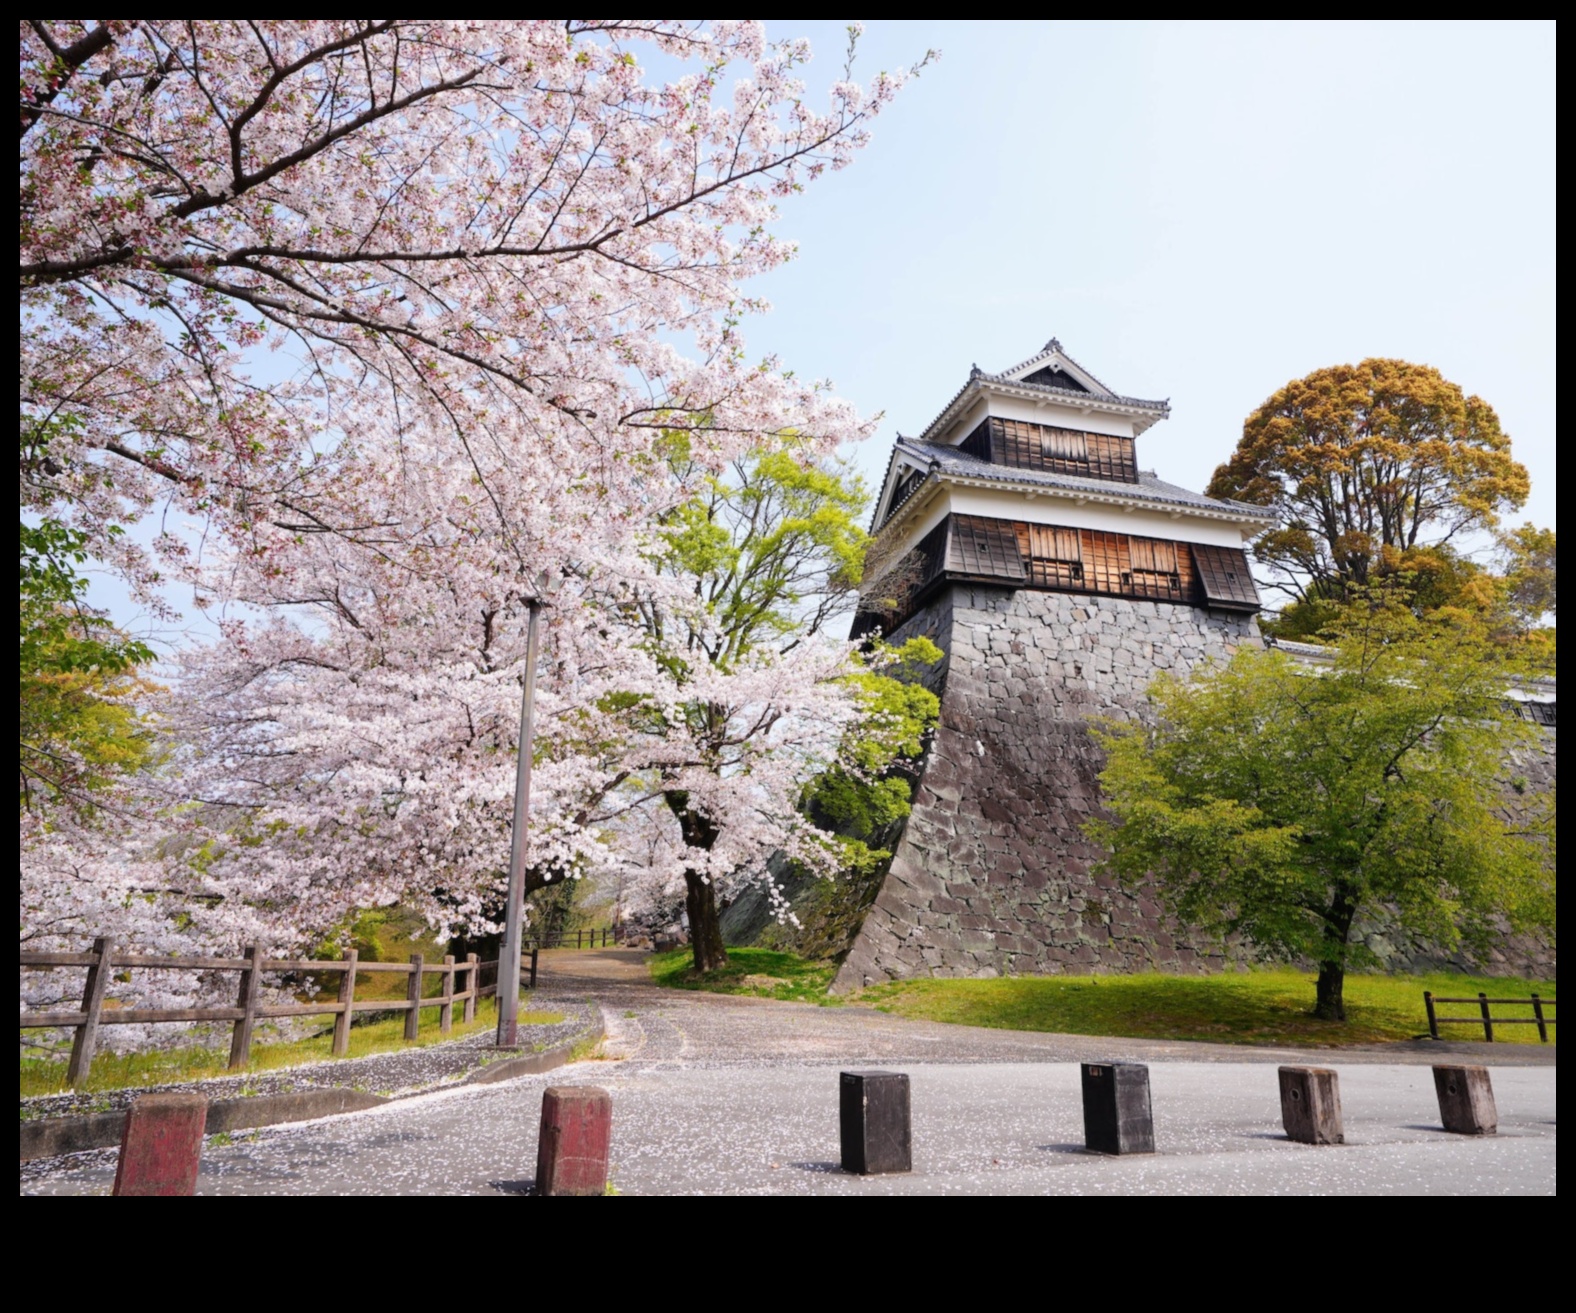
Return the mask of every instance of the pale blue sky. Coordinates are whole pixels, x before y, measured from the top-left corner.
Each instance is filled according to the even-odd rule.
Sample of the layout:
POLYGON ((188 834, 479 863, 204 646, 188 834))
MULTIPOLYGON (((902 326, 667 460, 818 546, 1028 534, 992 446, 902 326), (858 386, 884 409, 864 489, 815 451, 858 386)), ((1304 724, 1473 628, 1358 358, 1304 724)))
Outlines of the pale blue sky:
MULTIPOLYGON (((750 327, 751 348, 773 350, 801 374, 830 377, 865 412, 885 411, 880 437, 857 454, 861 467, 878 479, 894 432, 918 432, 962 384, 971 363, 999 370, 1037 351, 1051 335, 1110 386, 1129 395, 1172 398, 1173 416, 1140 440, 1141 463, 1197 489, 1238 440, 1244 416, 1285 382, 1320 367, 1382 354, 1430 364, 1495 406, 1534 482, 1524 518, 1554 525, 1554 25, 1131 24, 1053 23, 870 23, 861 49, 864 72, 908 63, 930 45, 945 53, 877 122, 874 142, 855 164, 785 205, 782 233, 800 240, 801 258, 760 285, 775 311, 750 327)), ((791 25, 812 38, 826 77, 843 45, 840 24, 791 25)))

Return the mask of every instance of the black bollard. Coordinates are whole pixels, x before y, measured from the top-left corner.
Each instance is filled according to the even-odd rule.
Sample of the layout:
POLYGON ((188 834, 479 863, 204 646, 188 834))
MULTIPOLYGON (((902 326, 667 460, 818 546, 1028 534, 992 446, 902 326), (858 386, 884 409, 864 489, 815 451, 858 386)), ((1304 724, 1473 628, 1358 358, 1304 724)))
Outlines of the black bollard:
POLYGON ((1095 1152, 1111 1154, 1154 1153, 1153 1123, 1148 1068, 1142 1063, 1081 1063, 1086 1148, 1095 1152))
POLYGON ((841 1072, 840 1077, 840 1122, 841 1164, 844 1171, 862 1175, 907 1172, 911 1170, 910 1086, 907 1074, 882 1071, 841 1072))
POLYGON ((1337 1072, 1332 1069, 1283 1065, 1279 1070, 1279 1085, 1284 1130, 1291 1140, 1309 1144, 1342 1144, 1344 1140, 1337 1072))
POLYGON ((1492 1135, 1497 1133, 1497 1111, 1488 1071, 1484 1066, 1459 1065, 1433 1066, 1433 1073, 1441 1116, 1445 1131, 1468 1135, 1492 1135))

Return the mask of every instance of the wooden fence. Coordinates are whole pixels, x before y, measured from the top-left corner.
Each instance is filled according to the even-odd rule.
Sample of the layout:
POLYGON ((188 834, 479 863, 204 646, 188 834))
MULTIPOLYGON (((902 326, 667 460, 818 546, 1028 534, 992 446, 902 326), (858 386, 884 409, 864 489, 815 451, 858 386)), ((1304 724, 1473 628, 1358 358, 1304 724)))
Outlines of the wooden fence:
POLYGON ((1494 1042, 1494 1025, 1537 1025, 1541 1042, 1548 1043, 1548 1027, 1556 1024, 1556 1018, 1545 1016, 1544 1007, 1554 1008, 1558 1001, 1552 998, 1546 999, 1535 993, 1526 998, 1490 998, 1481 992, 1474 997, 1442 997, 1425 990, 1424 997, 1430 1032, 1433 1039, 1440 1039, 1439 1026, 1443 1024, 1482 1025, 1485 1041, 1494 1042), (1436 1004, 1478 1004, 1478 1014, 1471 1016, 1439 1016, 1436 1011, 1436 1004), (1508 1018, 1491 1016, 1491 1005, 1531 1006, 1533 1017, 1508 1018))
POLYGON ((616 946, 616 932, 610 928, 569 931, 565 930, 549 932, 532 938, 529 942, 540 948, 552 949, 573 947, 577 949, 616 946))
MULTIPOLYGON (((465 1024, 474 1021, 477 999, 497 994, 497 984, 481 985, 481 972, 490 968, 496 975, 497 961, 483 962, 472 952, 462 962, 447 954, 441 964, 427 963, 422 954, 412 954, 408 963, 362 962, 355 949, 345 951, 342 960, 265 959, 259 945, 248 946, 242 958, 174 957, 116 952, 110 938, 99 938, 90 953, 20 953, 21 968, 87 967, 87 975, 80 1010, 20 1014, 20 1028, 75 1028, 67 1075, 77 1089, 86 1084, 101 1025, 212 1022, 233 1022, 229 1068, 243 1068, 249 1060, 254 1024, 260 1019, 326 1015, 335 1017, 331 1050, 335 1057, 347 1053, 352 1016, 357 1012, 404 1011, 404 1039, 417 1039, 422 1008, 438 1008, 440 1032, 451 1031, 455 1004, 460 1004, 465 1024), (134 968, 240 972, 236 1006, 169 1009, 104 1007, 108 981, 116 971, 134 968), (334 1002, 263 1004, 262 977, 265 972, 340 972, 338 996, 334 1002), (404 1000, 355 1000, 356 977, 359 972, 404 974, 408 979, 404 1000), (434 997, 423 997, 423 979, 432 975, 442 976, 442 991, 434 997)), ((522 962, 521 979, 534 989, 537 983, 538 949, 532 948, 528 963, 522 962)))

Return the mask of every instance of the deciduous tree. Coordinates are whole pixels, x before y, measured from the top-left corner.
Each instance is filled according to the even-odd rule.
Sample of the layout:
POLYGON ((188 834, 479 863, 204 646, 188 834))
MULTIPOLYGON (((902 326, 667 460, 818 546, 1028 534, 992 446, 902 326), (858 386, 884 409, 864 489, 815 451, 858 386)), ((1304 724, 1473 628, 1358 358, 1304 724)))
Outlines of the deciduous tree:
POLYGON ((1318 963, 1315 1015, 1342 1020, 1344 973, 1363 950, 1350 936, 1358 917, 1385 908, 1407 928, 1445 945, 1493 934, 1496 916, 1516 925, 1553 926, 1553 861, 1547 833, 1553 809, 1525 824, 1506 818, 1496 780, 1508 746, 1534 731, 1503 704, 1512 668, 1504 652, 1465 622, 1426 624, 1394 602, 1372 598, 1344 614, 1328 665, 1310 666, 1275 650, 1243 650, 1227 665, 1184 682, 1163 674, 1150 686, 1154 720, 1108 725, 1098 732, 1109 758, 1100 779, 1109 817, 1091 824, 1091 833, 1110 846, 1114 868, 1129 881, 1153 875, 1165 900, 1185 923, 1246 935, 1254 944, 1318 963))
POLYGON ((1250 415, 1232 459, 1215 470, 1208 493, 1273 507, 1280 523, 1254 543, 1254 557, 1273 574, 1273 583, 1301 600, 1312 594, 1329 598, 1375 578, 1386 550, 1396 553, 1448 543, 1470 530, 1493 530, 1501 513, 1521 506, 1529 491, 1527 471, 1510 456, 1510 440, 1492 407, 1427 366, 1379 358, 1320 370, 1287 384, 1250 415))

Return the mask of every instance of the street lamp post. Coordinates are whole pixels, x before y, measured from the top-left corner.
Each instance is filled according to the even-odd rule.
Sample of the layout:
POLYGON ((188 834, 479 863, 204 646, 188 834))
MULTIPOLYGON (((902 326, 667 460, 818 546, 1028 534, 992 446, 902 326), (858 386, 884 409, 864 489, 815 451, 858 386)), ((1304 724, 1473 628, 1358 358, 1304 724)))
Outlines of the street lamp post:
POLYGON ((539 644, 539 622, 543 601, 538 595, 528 599, 529 616, 510 854, 505 933, 498 971, 498 1018, 496 1045, 513 1049, 518 1043, 519 988, 522 953, 525 845, 528 822, 533 743, 534 696, 539 644))

